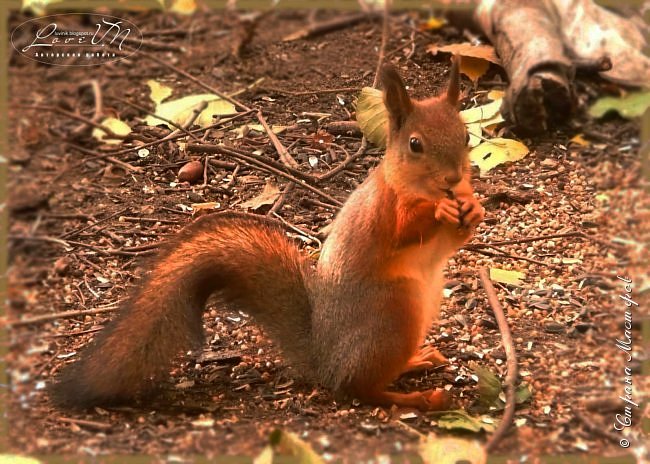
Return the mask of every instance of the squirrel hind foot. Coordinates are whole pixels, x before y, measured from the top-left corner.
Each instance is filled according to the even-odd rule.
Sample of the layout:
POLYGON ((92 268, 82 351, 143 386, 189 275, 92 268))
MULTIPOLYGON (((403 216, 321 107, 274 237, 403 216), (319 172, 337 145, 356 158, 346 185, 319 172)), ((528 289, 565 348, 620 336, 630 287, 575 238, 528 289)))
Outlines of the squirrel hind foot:
POLYGON ((403 393, 384 391, 363 395, 361 399, 370 404, 388 407, 395 405, 399 407, 414 408, 424 411, 438 411, 448 409, 452 404, 451 396, 447 391, 438 389, 419 392, 403 393))

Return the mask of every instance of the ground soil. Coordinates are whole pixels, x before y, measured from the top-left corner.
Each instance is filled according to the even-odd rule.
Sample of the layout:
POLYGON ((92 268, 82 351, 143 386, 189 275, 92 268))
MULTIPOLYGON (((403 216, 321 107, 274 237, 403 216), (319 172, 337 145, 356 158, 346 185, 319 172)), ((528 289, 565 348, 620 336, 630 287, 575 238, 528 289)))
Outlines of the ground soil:
MULTIPOLYGON (((9 388, 3 388, 9 407, 11 447, 15 452, 37 454, 255 455, 261 451, 274 428, 294 432, 328 459, 343 457, 352 462, 379 455, 416 451, 420 433, 485 439, 487 434, 441 430, 437 414, 366 406, 352 399, 340 400, 299 376, 247 315, 211 303, 205 314, 205 350, 182 358, 156 396, 129 407, 98 409, 80 413, 58 410, 49 403, 46 388, 115 313, 111 308, 137 283, 156 244, 192 220, 191 204, 216 202, 219 210, 239 210, 271 181, 284 190, 288 182, 237 158, 212 154, 210 159, 227 162, 207 169, 208 186, 177 182, 178 170, 192 158, 205 163, 205 153, 186 154, 175 141, 152 145, 146 158, 133 151, 106 159, 109 151, 160 139, 171 131, 140 124, 145 112, 125 102, 153 109, 146 81, 154 78, 174 88, 174 97, 206 92, 204 88, 140 54, 108 65, 86 68, 41 65, 13 53, 10 71, 10 284, 8 320, 16 321, 73 310, 102 309, 106 311, 16 324, 10 329, 9 388), (100 145, 83 123, 59 113, 17 105, 55 106, 91 118, 95 107, 90 79, 100 84, 105 114, 121 118, 133 128, 133 137, 117 146, 100 145)), ((533 138, 520 138, 532 151, 523 161, 497 167, 481 178, 476 170, 474 185, 488 212, 473 241, 474 245, 538 236, 538 241, 464 249, 450 261, 441 319, 426 339, 450 359, 449 367, 403 376, 394 387, 406 391, 447 386, 463 407, 471 409, 478 385, 469 366, 473 361, 504 377, 506 352, 476 271, 483 266, 525 272, 521 286, 498 284, 499 297, 506 311, 520 362, 519 380, 531 388, 533 398, 518 407, 513 427, 498 447, 496 454, 569 454, 621 456, 620 433, 613 431, 614 415, 623 411, 624 354, 615 344, 624 334, 623 286, 617 275, 629 276, 635 283, 634 329, 648 313, 647 244, 648 200, 640 173, 638 124, 613 116, 597 121, 584 116, 584 107, 598 95, 619 90, 593 77, 580 76, 577 85, 580 107, 571 124, 533 138), (569 141, 582 133, 585 145, 569 141)), ((381 22, 368 20, 318 37, 284 42, 282 37, 335 13, 275 12, 263 19, 250 43, 236 57, 231 52, 242 24, 235 13, 206 12, 191 18, 157 13, 115 13, 136 23, 152 40, 170 43, 185 50, 160 51, 145 45, 142 49, 226 93, 241 91, 235 98, 262 111, 270 124, 291 126, 278 137, 307 175, 327 172, 360 147, 360 134, 343 134, 321 142, 327 123, 354 120, 354 100, 362 87, 372 85, 381 38, 381 22), (161 34, 176 29, 179 35, 161 34)), ((388 60, 396 65, 416 98, 436 93, 446 84, 448 57, 427 54, 427 44, 464 41, 461 32, 452 26, 424 33, 413 30, 413 15, 394 14, 386 50, 388 60)), ((322 196, 296 186, 277 211, 307 252, 315 252, 337 208, 322 196)), ((230 129, 257 122, 253 114, 198 136, 208 143, 224 143, 275 160, 278 154, 266 135, 251 131, 240 137, 230 129)), ((336 176, 316 187, 342 202, 381 159, 381 151, 373 147, 336 176)), ((484 102, 486 90, 504 89, 502 71, 494 66, 475 86, 464 80, 464 108, 484 102)), ((646 355, 634 330, 633 375, 636 399, 649 389, 639 370, 646 355)), ((632 448, 640 445, 640 409, 634 409, 632 448)), ((518 137, 506 123, 500 133, 518 137)), ((487 411, 495 422, 502 412, 487 411)), ((253 212, 266 215, 270 204, 253 212)), ((14 16, 13 26, 26 18, 14 16)))

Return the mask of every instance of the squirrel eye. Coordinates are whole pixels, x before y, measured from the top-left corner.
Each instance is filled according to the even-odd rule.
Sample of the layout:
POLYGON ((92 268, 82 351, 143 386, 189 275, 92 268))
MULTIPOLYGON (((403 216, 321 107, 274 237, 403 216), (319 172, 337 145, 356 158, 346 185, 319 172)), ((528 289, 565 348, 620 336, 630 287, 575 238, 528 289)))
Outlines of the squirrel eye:
POLYGON ((420 153, 424 150, 423 149, 421 141, 416 137, 411 137, 409 141, 411 151, 413 152, 420 153))

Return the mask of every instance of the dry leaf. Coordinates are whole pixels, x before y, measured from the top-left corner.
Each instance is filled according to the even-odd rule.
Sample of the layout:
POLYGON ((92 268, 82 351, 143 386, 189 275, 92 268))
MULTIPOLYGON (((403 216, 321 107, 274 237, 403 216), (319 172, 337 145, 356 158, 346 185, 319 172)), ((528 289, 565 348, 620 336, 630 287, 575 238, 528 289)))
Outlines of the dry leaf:
MULTIPOLYGON (((109 117, 103 120, 100 124, 113 131, 115 134, 124 136, 130 134, 131 130, 130 126, 124 122, 116 118, 109 117)), ((98 140, 108 144, 118 144, 123 141, 120 139, 104 139, 107 135, 104 131, 98 128, 95 128, 92 133, 92 136, 98 140)))
POLYGON ((365 86, 362 90, 357 103, 356 112, 356 116, 361 130, 368 140, 372 143, 381 148, 385 147, 386 139, 387 113, 383 101, 383 96, 380 90, 365 86))
POLYGON ((495 117, 496 115, 500 113, 500 108, 502 103, 502 99, 497 99, 487 104, 464 110, 459 113, 466 124, 475 122, 488 120, 495 117))
POLYGON ((191 206, 194 211, 219 209, 221 205, 217 202, 206 202, 204 203, 192 203, 191 206))
POLYGON ((419 446, 419 453, 422 459, 425 464, 454 464, 458 462, 466 462, 470 464, 485 464, 487 460, 486 452, 482 446, 476 441, 472 441, 460 438, 450 437, 439 437, 434 434, 429 434, 426 438, 422 439, 419 446))
POLYGON ((506 162, 510 162, 519 160, 525 157, 529 152, 528 147, 522 143, 516 140, 503 138, 493 138, 482 143, 471 150, 469 155, 471 162, 479 167, 481 176, 493 168, 506 162))
POLYGON ((268 205, 274 204, 277 199, 280 195, 280 191, 277 185, 273 183, 267 182, 262 192, 257 196, 244 202, 240 206, 241 208, 248 209, 256 210, 263 206, 268 205))
MULTIPOLYGON (((234 105, 213 94, 200 94, 188 96, 178 99, 157 104, 154 113, 171 121, 178 125, 186 124, 195 109, 203 102, 208 102, 207 106, 196 119, 194 123, 204 128, 213 123, 213 115, 221 115, 232 114, 236 112, 234 105)), ((153 115, 148 115, 144 122, 149 126, 164 125, 170 127, 169 123, 157 118, 153 115)))
POLYGON ((427 31, 436 30, 441 28, 448 23, 445 18, 441 18, 433 16, 427 20, 419 24, 418 29, 421 31, 427 31))
POLYGON ((585 139, 584 138, 582 134, 578 134, 576 135, 570 139, 570 143, 574 143, 581 146, 589 146, 590 142, 585 139))
POLYGON ((481 59, 500 65, 500 61, 495 52, 494 47, 487 45, 473 45, 467 42, 468 43, 453 44, 442 46, 432 45, 426 50, 435 55, 440 52, 455 54, 465 57, 469 57, 481 59))
POLYGON ((475 82, 489 69, 489 62, 501 65, 493 47, 489 45, 473 45, 469 43, 461 43, 459 44, 452 44, 444 46, 430 45, 427 50, 434 55, 440 52, 450 53, 460 55, 461 59, 459 71, 475 82))
POLYGON ((512 271, 495 268, 490 268, 490 279, 494 281, 506 284, 517 286, 521 286, 523 280, 527 276, 523 273, 518 271, 512 271))
POLYGON ((150 97, 153 102, 158 106, 164 100, 169 97, 173 93, 173 89, 169 87, 154 80, 148 80, 147 84, 150 90, 150 97))

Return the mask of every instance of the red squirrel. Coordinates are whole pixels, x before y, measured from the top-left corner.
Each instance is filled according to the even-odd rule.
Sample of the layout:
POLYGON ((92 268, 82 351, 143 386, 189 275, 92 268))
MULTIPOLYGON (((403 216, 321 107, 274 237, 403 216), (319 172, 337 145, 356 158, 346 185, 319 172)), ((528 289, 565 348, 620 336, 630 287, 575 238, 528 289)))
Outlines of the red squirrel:
POLYGON ((315 269, 279 227, 255 215, 219 214, 204 216, 184 228, 162 248, 149 273, 114 318, 76 362, 65 366, 50 391, 54 402, 61 407, 81 408, 132 400, 167 375, 176 356, 203 344, 202 315, 207 298, 216 292, 222 301, 251 315, 270 338, 280 346, 289 363, 307 373, 308 378, 334 391, 349 394, 368 404, 436 410, 448 408, 449 396, 442 390, 405 393, 392 392, 387 389, 402 373, 447 362, 435 348, 418 349, 433 321, 438 316, 443 284, 443 269, 449 257, 469 239, 485 213, 472 191, 467 146, 467 132, 459 113, 460 82, 457 58, 453 60, 447 94, 419 101, 410 99, 401 78, 390 64, 380 69, 388 121, 387 149, 382 162, 350 196, 334 220, 315 269))

